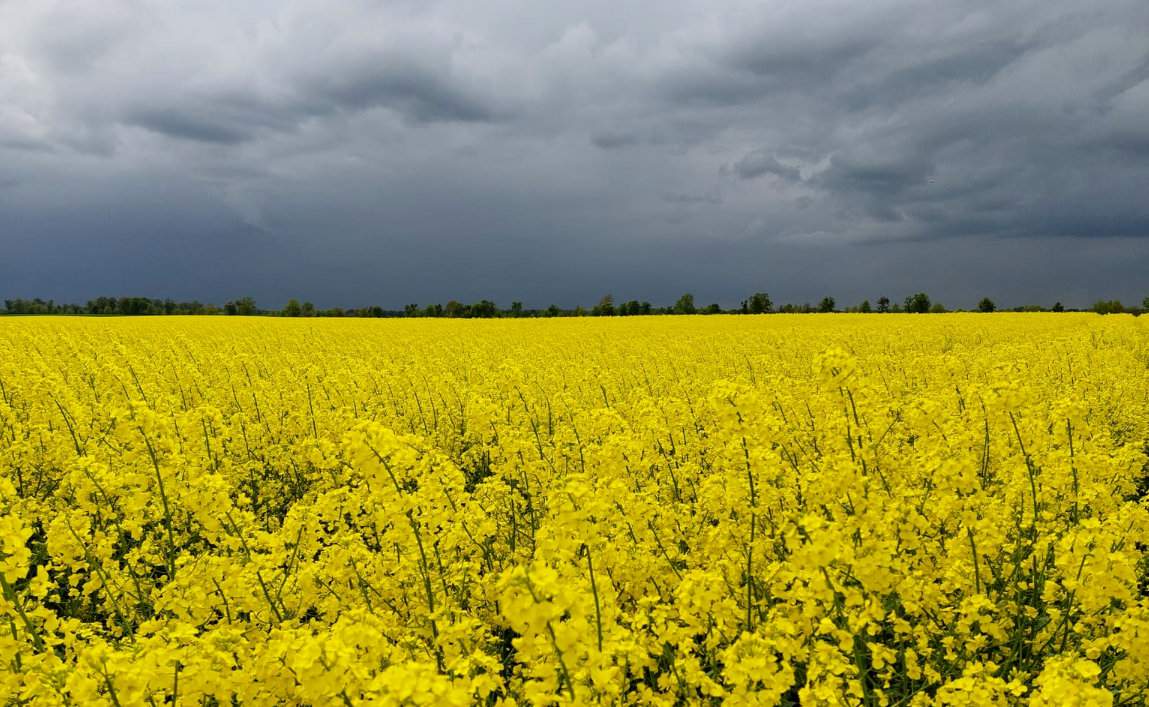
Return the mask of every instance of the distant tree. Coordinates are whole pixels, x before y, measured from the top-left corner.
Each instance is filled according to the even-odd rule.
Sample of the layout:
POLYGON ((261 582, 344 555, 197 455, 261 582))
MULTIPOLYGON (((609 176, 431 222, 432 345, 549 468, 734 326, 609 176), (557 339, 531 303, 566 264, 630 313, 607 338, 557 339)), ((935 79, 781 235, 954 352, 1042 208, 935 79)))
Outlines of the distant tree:
POLYGON ((930 309, 930 313, 945 313, 947 310, 943 304, 939 302, 936 302, 931 305, 930 309))
POLYGON ((242 316, 249 316, 257 314, 258 310, 257 309, 255 300, 250 297, 244 297, 234 302, 235 303, 235 314, 242 316))
POLYGON ((1094 312, 1101 314, 1108 314, 1121 313, 1125 311, 1125 308, 1119 300, 1102 300, 1095 303, 1093 307, 1094 312))
POLYGON ((640 303, 639 314, 642 315, 650 315, 653 309, 651 303, 647 301, 643 301, 640 303))
POLYGON ((993 313, 996 309, 996 304, 989 297, 983 297, 978 304, 978 311, 985 313, 993 313))
POLYGON ((424 316, 431 317, 440 317, 444 316, 444 308, 442 304, 436 303, 427 306, 424 310, 424 316))
POLYGON ((470 317, 487 318, 495 317, 498 312, 496 304, 489 300, 484 299, 470 307, 470 317))
POLYGON ((419 313, 419 307, 417 303, 410 303, 404 306, 404 312, 405 316, 410 317, 417 317, 419 313))
POLYGON ((8 314, 20 314, 24 315, 39 314, 51 314, 58 313, 60 309, 51 299, 46 301, 39 298, 35 298, 31 300, 16 298, 18 299, 5 300, 5 309, 8 314))
POLYGON ((608 293, 602 297, 596 306, 592 308, 591 312, 592 316, 613 316, 615 312, 614 300, 612 295, 608 293))
POLYGON ((787 303, 778 308, 779 313, 791 314, 796 313, 812 313, 817 311, 810 303, 798 304, 787 303))
POLYGON ((871 305, 868 299, 865 299, 861 304, 858 311, 861 313, 871 313, 872 309, 871 305))
POLYGON ((98 297, 96 300, 90 300, 87 304, 87 311, 91 314, 111 314, 115 312, 116 308, 116 301, 110 297, 98 297))
POLYGON ((703 309, 701 313, 710 315, 713 314, 720 314, 722 311, 720 305, 716 303, 712 303, 703 309))
POLYGON ((286 317, 300 317, 302 313, 302 308, 298 300, 293 298, 289 300, 287 304, 284 307, 282 314, 286 317))
POLYGON ((913 295, 906 297, 904 303, 904 308, 907 313, 928 313, 930 310, 930 298, 924 292, 918 292, 913 295))
POLYGON ((1064 307, 1060 301, 1056 301, 1052 308, 1052 312, 1064 312, 1064 307))
POLYGON ((511 306, 510 313, 512 317, 522 317, 524 314, 524 309, 522 301, 513 301, 511 306))
POLYGON ((759 292, 753 294, 744 304, 744 312, 751 314, 757 314, 768 313, 773 310, 773 303, 767 292, 759 292))
POLYGON ((304 301, 301 306, 301 316, 306 317, 312 317, 316 316, 316 309, 314 304, 309 301, 304 301))
POLYGON ((679 314, 694 314, 696 311, 693 294, 689 293, 685 293, 676 302, 673 309, 674 313, 679 314))
POLYGON ((835 307, 835 298, 828 296, 822 299, 818 307, 818 312, 823 313, 829 313, 834 311, 835 307))
POLYGON ((889 297, 883 296, 878 299, 877 304, 878 304, 877 311, 880 313, 886 313, 890 311, 890 302, 889 297))
POLYGON ((163 302, 158 300, 152 300, 142 297, 121 297, 116 300, 115 309, 115 313, 124 316, 136 316, 162 313, 163 302))
POLYGON ((453 318, 463 317, 468 308, 460 302, 453 300, 449 300, 446 305, 444 310, 444 314, 446 317, 453 318))
POLYGON ((1149 311, 1149 295, 1142 300, 1142 309, 1144 310, 1149 311))
POLYGON ((559 308, 555 305, 551 303, 545 311, 545 316, 550 317, 555 317, 559 316, 560 312, 559 308))

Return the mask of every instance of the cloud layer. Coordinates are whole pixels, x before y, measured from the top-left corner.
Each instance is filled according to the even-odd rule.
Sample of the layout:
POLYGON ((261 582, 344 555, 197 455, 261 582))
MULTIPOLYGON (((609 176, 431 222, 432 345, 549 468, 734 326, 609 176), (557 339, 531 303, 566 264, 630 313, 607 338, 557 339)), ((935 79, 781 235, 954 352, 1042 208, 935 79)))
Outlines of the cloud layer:
POLYGON ((0 268, 2 295, 81 299, 109 292, 202 298, 253 295, 271 305, 295 295, 328 305, 488 298, 539 305, 593 302, 602 292, 666 302, 685 290, 729 305, 755 289, 797 302, 833 293, 841 302, 923 289, 966 307, 984 293, 1015 303, 1117 296, 1138 300, 1149 291, 1149 139, 1149 6, 1140 0, 911 3, 907 2, 603 2, 297 0, 234 2, 0 0, 0 268))

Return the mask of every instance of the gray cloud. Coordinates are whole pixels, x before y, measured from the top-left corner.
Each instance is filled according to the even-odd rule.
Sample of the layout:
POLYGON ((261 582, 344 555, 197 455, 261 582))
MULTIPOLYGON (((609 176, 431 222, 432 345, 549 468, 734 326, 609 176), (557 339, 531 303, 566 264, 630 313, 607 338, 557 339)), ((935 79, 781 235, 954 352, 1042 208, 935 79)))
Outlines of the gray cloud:
POLYGON ((663 195, 664 200, 669 203, 684 205, 718 205, 722 204, 722 197, 716 194, 693 194, 669 193, 663 195))
POLYGON ((456 121, 465 122, 481 122, 494 118, 494 111, 481 97, 447 76, 416 64, 403 63, 403 58, 373 57, 362 57, 357 65, 344 67, 326 67, 322 77, 313 77, 306 88, 335 107, 350 110, 361 110, 374 107, 390 107, 414 122, 456 121))
POLYGON ((733 172, 743 179, 751 179, 770 174, 792 181, 801 181, 802 177, 801 172, 797 167, 789 166, 780 163, 775 156, 764 150, 756 150, 747 154, 733 165, 733 172))
POLYGON ((129 120, 131 124, 174 138, 228 145, 243 142, 251 137, 251 133, 244 130, 236 124, 218 120, 213 117, 197 117, 179 109, 171 109, 163 110, 155 109, 142 111, 132 116, 129 120))
POLYGON ((1149 6, 1138 0, 1113 0, 1085 11, 1074 0, 957 1, 926 7, 908 0, 708 3, 698 0, 639 3, 499 0, 495 3, 274 0, 84 4, 11 0, 0 4, 0 224, 0 280, 12 294, 77 299, 112 291, 200 297, 248 292, 273 302, 294 295, 333 305, 491 296, 540 304, 590 302, 603 292, 654 300, 690 288, 703 300, 737 301, 748 291, 769 289, 777 300, 874 295, 874 282, 975 300, 984 291, 1020 300, 1104 296, 1141 299, 1149 245, 1149 51, 1149 6))
POLYGON ((625 133, 606 132, 594 135, 591 139, 592 144, 602 149, 607 150, 617 149, 634 146, 640 143, 640 139, 637 135, 625 133))

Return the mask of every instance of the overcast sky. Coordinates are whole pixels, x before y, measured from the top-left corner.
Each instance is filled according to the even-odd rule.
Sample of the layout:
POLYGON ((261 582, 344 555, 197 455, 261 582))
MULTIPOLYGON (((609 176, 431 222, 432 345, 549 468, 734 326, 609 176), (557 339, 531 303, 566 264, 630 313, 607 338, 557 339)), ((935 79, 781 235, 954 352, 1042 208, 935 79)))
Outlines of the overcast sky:
POLYGON ((217 301, 249 294, 268 307, 294 296, 326 306, 521 299, 529 306, 592 304, 604 293, 668 304, 684 291, 729 305, 760 289, 781 301, 816 301, 827 293, 843 304, 924 290, 950 306, 971 306, 985 294, 1004 304, 1085 304, 1104 296, 1139 302, 1149 288, 1149 2, 1138 0, 769 1, 661 0, 362 0, 0 0, 0 296, 41 296, 76 302, 107 293, 217 301))

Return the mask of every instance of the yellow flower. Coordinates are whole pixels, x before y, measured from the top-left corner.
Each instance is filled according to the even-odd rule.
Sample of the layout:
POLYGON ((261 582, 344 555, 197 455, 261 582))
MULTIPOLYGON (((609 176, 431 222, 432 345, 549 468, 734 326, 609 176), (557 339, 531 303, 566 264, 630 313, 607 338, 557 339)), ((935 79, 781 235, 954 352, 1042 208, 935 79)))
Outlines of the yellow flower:
POLYGON ((0 318, 0 645, 0 695, 28 704, 699 704, 1111 704, 1149 701, 1149 600, 1144 595, 1149 509, 1143 498, 1149 423, 1149 319, 1076 315, 923 316, 640 317, 616 320, 376 321, 212 318, 104 319, 0 318))

